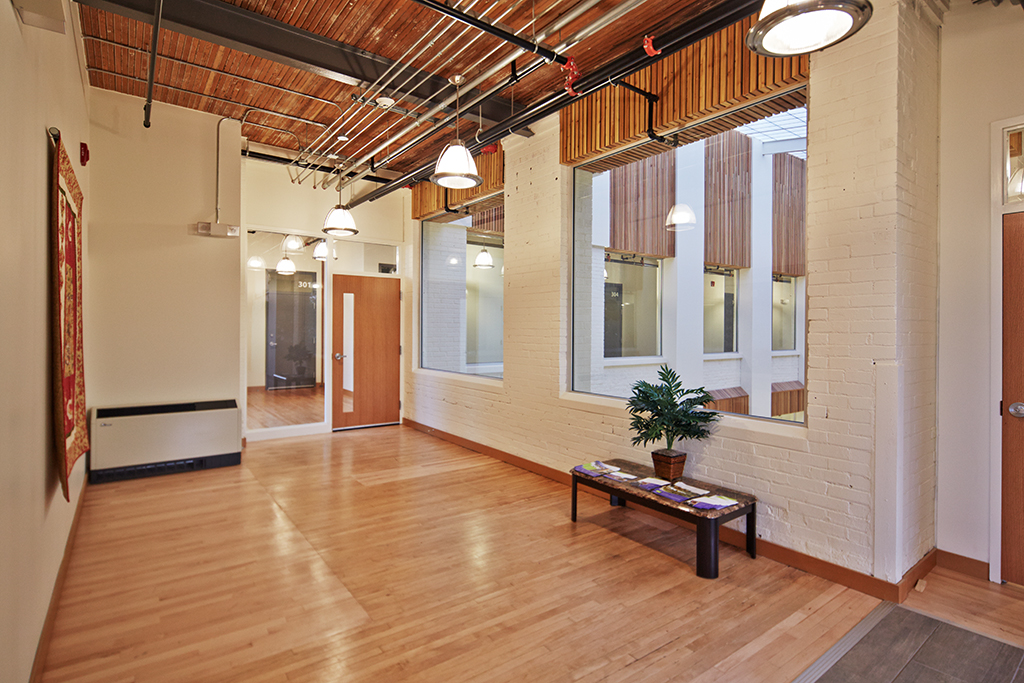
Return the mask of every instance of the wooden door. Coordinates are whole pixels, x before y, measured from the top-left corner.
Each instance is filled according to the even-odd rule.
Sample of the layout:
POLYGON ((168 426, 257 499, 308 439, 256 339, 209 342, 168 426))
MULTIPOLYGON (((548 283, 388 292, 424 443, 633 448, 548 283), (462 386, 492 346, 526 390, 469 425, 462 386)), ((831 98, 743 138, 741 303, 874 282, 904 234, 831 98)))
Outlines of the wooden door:
POLYGON ((338 429, 397 423, 400 418, 399 366, 400 362, 400 279, 366 276, 334 275, 333 280, 333 338, 332 371, 333 390, 332 427, 338 429))
POLYGON ((1024 586, 1024 416, 1013 415, 1024 411, 1009 408, 1015 403, 1024 403, 1024 213, 1003 215, 1003 270, 1002 359, 1003 363, 1002 398, 1002 490, 1001 579, 1024 586))

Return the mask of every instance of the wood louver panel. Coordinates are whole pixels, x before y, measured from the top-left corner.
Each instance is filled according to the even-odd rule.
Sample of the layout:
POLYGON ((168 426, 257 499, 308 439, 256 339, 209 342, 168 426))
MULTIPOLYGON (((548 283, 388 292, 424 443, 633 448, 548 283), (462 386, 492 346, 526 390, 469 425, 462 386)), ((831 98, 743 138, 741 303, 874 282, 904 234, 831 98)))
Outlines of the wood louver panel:
POLYGON ((473 214, 472 221, 472 231, 480 233, 500 234, 504 234, 504 205, 499 205, 473 214))
MULTIPOLYGON (((462 207, 488 197, 501 194, 504 189, 504 158, 503 147, 498 143, 496 152, 473 157, 479 174, 484 180, 480 186, 464 190, 449 190, 448 195, 449 207, 462 207)), ((422 181, 412 186, 412 219, 421 220, 444 212, 444 189, 428 181, 422 181)))
POLYGON ((797 381, 772 383, 771 404, 771 416, 787 415, 805 410, 806 396, 806 389, 803 384, 797 381))
POLYGON ((750 266, 751 188, 751 159, 752 147, 750 138, 736 131, 728 131, 707 140, 705 144, 705 264, 735 268, 746 268, 750 266))
MULTIPOLYGON (((768 58, 757 55, 745 47, 744 36, 757 18, 752 16, 652 65, 625 79, 630 84, 661 97, 654 110, 654 130, 660 134, 667 134, 708 118, 716 117, 749 104, 793 91, 806 85, 809 72, 808 55, 785 58, 768 58)), ((606 87, 561 110, 561 164, 577 165, 642 142, 646 138, 647 104, 645 98, 624 88, 606 87)))
POLYGON ((806 275, 806 161, 788 154, 774 154, 773 159, 773 200, 772 229, 773 273, 797 277, 806 275))
POLYGON ((721 389, 709 390, 709 392, 715 400, 706 406, 707 409, 723 412, 739 414, 749 414, 749 396, 745 390, 741 387, 732 387, 721 389))
POLYGON ((665 153, 612 170, 610 175, 611 203, 610 250, 662 258, 675 258, 675 233, 666 229, 665 220, 674 202, 675 194, 675 154, 673 150, 665 153))

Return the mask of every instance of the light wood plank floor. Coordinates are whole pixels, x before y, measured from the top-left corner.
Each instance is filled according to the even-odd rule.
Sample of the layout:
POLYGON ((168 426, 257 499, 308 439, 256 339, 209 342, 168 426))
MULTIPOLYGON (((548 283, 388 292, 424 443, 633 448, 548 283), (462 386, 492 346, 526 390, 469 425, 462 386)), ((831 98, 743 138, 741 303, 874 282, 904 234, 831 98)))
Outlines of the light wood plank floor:
POLYGON ((256 429, 289 425, 320 423, 324 421, 324 385, 314 387, 282 389, 270 391, 261 386, 247 387, 246 417, 248 429, 256 429))
POLYGON ((240 467, 91 486, 88 491, 43 677, 47 681, 346 681, 488 681, 668 681, 789 682, 870 611, 878 600, 763 558, 752 560, 736 548, 721 546, 721 577, 713 582, 695 577, 695 537, 691 532, 589 495, 581 495, 579 523, 569 522, 569 491, 565 486, 402 426, 250 444, 240 467))
POLYGON ((912 591, 905 602, 904 606, 952 623, 972 631, 1024 648, 1024 588, 1012 585, 999 585, 942 568, 936 568, 927 575, 925 590, 921 592, 912 591))

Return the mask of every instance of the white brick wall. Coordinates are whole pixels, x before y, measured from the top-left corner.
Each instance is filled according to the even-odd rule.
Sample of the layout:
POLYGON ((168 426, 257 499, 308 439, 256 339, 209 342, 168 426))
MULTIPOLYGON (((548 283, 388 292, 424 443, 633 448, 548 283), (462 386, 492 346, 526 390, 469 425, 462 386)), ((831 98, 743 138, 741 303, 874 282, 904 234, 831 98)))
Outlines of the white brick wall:
MULTIPOLYGON (((875 522, 876 468, 888 467, 888 453, 876 454, 876 361, 903 363, 905 381, 900 427, 904 440, 898 452, 907 475, 900 488, 899 543, 885 580, 897 580, 932 542, 930 502, 934 485, 934 152, 927 143, 933 121, 929 34, 911 10, 893 1, 875 3, 875 17, 859 35, 812 58, 808 183, 808 421, 806 427, 725 415, 711 441, 688 446, 690 474, 759 495, 759 534, 770 541, 867 574, 879 567, 875 522), (896 75, 899 65, 921 82, 911 87, 896 75)), ((410 419, 563 471, 585 459, 623 457, 649 463, 648 449, 632 448, 623 400, 568 394, 569 286, 572 187, 570 170, 558 164, 557 116, 534 126, 534 137, 506 139, 505 378, 500 382, 416 370, 406 356, 406 414, 410 419)), ((407 343, 412 343, 413 325, 407 325, 407 343)))

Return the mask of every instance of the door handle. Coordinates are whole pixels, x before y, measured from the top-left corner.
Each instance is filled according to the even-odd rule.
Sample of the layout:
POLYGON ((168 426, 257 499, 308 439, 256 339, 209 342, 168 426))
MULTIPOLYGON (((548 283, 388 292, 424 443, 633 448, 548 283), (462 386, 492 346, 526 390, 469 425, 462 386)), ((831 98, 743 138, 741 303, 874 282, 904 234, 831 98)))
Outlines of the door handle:
POLYGON ((1011 416, 1019 418, 1024 418, 1024 403, 1020 402, 1015 402, 1010 405, 1008 410, 1011 416))
POLYGON ((335 360, 339 361, 346 357, 345 355, 336 352, 334 356, 335 360))

